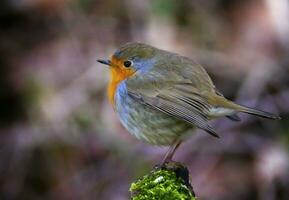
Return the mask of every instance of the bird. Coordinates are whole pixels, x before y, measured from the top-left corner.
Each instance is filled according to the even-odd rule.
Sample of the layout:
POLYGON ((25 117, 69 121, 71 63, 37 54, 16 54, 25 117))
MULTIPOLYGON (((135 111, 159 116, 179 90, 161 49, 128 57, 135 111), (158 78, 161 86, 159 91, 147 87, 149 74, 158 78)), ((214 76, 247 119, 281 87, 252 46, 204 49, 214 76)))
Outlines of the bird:
POLYGON ((139 140, 153 145, 164 146, 170 146, 163 160, 164 163, 171 161, 175 152, 182 142, 186 140, 192 135, 192 131, 196 128, 201 129, 213 136, 218 138, 219 136, 215 130, 209 125, 209 121, 216 118, 227 117, 234 121, 240 121, 240 117, 237 114, 241 112, 261 117, 276 120, 281 118, 277 115, 238 104, 225 98, 215 86, 205 69, 199 64, 190 58, 164 50, 155 47, 144 43, 136 42, 131 42, 123 45, 115 51, 113 55, 108 59, 97 59, 99 63, 109 66, 110 78, 107 91, 109 100, 118 116, 122 125, 134 136, 139 140))

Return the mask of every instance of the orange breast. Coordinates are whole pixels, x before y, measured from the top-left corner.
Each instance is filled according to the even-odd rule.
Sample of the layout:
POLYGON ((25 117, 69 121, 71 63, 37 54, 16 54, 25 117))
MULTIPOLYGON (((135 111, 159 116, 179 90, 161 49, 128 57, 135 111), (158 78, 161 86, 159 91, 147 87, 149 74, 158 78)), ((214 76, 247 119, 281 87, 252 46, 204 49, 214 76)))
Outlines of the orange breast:
POLYGON ((108 97, 110 102, 113 106, 115 105, 114 98, 117 87, 120 82, 126 79, 135 73, 135 72, 133 69, 129 68, 125 68, 123 65, 123 61, 121 61, 117 60, 113 57, 111 61, 112 62, 112 66, 110 67, 110 71, 111 79, 108 86, 108 97))

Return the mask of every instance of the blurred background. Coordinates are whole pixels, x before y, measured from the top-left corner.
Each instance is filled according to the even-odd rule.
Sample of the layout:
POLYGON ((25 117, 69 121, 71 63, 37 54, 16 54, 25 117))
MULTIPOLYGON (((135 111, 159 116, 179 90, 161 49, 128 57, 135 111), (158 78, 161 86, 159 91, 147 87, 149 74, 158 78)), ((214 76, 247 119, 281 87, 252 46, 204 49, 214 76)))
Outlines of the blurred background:
POLYGON ((166 148, 151 146, 137 141, 122 127, 107 100, 106 89, 109 74, 107 68, 95 61, 99 58, 107 58, 121 45, 129 41, 140 41, 193 58, 206 68, 218 88, 227 97, 239 103, 279 114, 284 118, 280 121, 271 121, 241 114, 242 121, 237 123, 224 119, 213 121, 212 125, 222 137, 218 140, 198 130, 191 139, 184 143, 176 154, 175 159, 187 165, 191 173, 193 188, 201 200, 279 200, 288 199, 289 193, 289 21, 289 0, 182 0, 133 0, 2 0, 0 4, 0 199, 55 199, 60 200, 99 199, 126 200, 129 195, 128 189, 131 182, 142 176, 153 168, 163 158, 166 148))

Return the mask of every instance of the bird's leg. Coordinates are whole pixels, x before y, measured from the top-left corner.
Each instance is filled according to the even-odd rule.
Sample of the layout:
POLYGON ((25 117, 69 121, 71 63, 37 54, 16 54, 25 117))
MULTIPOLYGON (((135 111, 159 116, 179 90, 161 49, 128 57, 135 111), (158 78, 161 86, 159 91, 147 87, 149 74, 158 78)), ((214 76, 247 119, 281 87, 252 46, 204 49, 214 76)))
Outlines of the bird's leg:
POLYGON ((172 161, 173 156, 175 152, 180 145, 182 141, 178 139, 178 140, 175 141, 169 148, 163 160, 161 165, 163 166, 164 164, 170 161, 172 161))

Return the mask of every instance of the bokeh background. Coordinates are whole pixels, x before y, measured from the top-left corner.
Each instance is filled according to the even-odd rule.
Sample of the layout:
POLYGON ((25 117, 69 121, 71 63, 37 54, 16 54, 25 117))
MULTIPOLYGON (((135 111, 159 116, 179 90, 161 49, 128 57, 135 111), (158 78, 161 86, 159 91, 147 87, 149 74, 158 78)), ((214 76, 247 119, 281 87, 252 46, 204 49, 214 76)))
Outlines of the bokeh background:
POLYGON ((101 199, 123 200, 128 199, 130 183, 151 170, 154 165, 160 162, 167 148, 147 145, 135 140, 120 124, 106 96, 106 87, 109 76, 108 69, 95 61, 99 58, 108 58, 117 47, 129 41, 140 41, 193 58, 205 67, 219 89, 227 97, 243 104, 279 114, 284 118, 280 121, 271 121, 241 114, 242 122, 237 123, 224 119, 213 121, 212 125, 219 133, 222 138, 218 140, 199 130, 177 152, 175 159, 187 165, 191 173, 193 188, 201 200, 260 200, 284 200, 289 198, 289 36, 289 0, 132 0, 1 0, 0 7, 0 199, 10 200, 19 199, 55 199, 60 200, 101 199))

